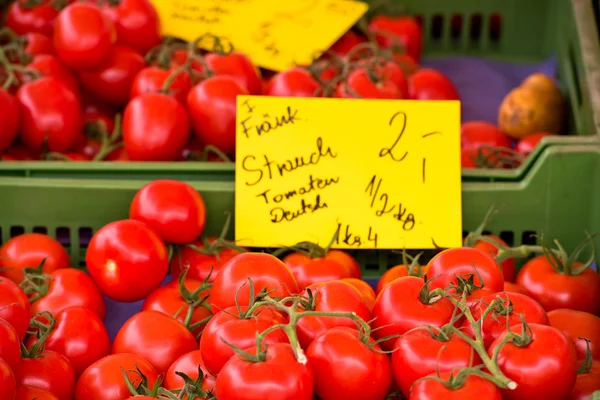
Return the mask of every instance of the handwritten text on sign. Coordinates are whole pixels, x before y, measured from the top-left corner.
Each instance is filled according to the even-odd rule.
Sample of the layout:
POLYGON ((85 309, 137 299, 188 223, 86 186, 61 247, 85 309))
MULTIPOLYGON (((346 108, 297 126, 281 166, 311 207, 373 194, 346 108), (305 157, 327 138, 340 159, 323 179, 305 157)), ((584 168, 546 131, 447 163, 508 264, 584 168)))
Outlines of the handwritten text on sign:
MULTIPOLYGON (((277 71, 281 71, 297 64, 310 64, 314 57, 326 50, 347 31, 364 15, 368 8, 366 3, 349 0, 287 0, 283 1, 271 0, 152 0, 159 15, 163 35, 168 35, 191 41, 205 33, 210 33, 228 39, 236 49, 247 54, 258 66, 277 71)), ((211 42, 207 40, 206 45, 211 46, 211 42)))
POLYGON ((379 100, 237 96, 236 204, 236 239, 249 246, 276 247, 307 241, 327 245, 337 230, 338 238, 334 248, 412 248, 459 247, 462 241, 460 147, 460 103, 456 101, 400 101, 379 100))

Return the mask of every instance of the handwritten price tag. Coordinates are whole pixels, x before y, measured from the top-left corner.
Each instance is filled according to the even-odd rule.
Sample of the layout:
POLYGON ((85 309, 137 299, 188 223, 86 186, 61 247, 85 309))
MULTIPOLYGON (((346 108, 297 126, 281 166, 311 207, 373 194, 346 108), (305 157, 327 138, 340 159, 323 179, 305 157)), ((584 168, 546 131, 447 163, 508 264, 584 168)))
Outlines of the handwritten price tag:
POLYGON ((205 33, 209 33, 228 39, 236 49, 247 54, 258 66, 277 71, 283 70, 298 64, 310 64, 315 56, 319 56, 356 23, 367 12, 368 4, 359 1, 345 0, 288 0, 284 1, 266 0, 151 0, 157 10, 161 22, 163 35, 168 35, 191 41, 205 33))
POLYGON ((259 247, 278 247, 308 241, 326 245, 338 233, 334 247, 368 249, 459 247, 462 243, 460 147, 460 103, 456 101, 397 101, 381 100, 237 96, 236 201, 236 239, 245 245, 259 247))

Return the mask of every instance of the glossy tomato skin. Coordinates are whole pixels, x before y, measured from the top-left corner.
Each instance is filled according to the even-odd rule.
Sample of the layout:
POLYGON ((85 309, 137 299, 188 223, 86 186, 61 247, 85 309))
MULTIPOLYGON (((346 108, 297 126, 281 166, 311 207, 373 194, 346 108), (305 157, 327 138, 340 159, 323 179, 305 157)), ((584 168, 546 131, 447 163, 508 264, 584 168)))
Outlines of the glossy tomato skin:
POLYGON ((348 327, 334 327, 315 339, 307 349, 306 355, 313 369, 315 378, 315 392, 322 400, 334 400, 338 399, 377 400, 384 399, 388 393, 392 383, 392 372, 389 358, 370 337, 367 341, 374 347, 370 348, 359 339, 359 333, 356 329, 348 327))
MULTIPOLYGON (((472 357, 473 365, 479 365, 481 361, 480 357, 472 349, 470 345, 457 335, 453 334, 448 335, 450 340, 443 341, 434 337, 431 332, 423 329, 409 331, 396 340, 392 357, 392 368, 395 380, 405 397, 409 398, 412 385, 418 380, 439 370, 441 372, 456 370, 469 367, 472 357)), ((437 334, 438 330, 432 330, 437 334)))
MULTIPOLYGON (((155 92, 159 92, 163 87, 167 78, 175 71, 160 68, 155 66, 148 66, 139 71, 134 80, 131 86, 130 98, 132 99, 144 93, 155 92)), ((190 76, 186 71, 176 76, 169 87, 169 91, 176 100, 185 105, 188 94, 192 86, 190 76)))
POLYGON ((550 325, 559 330, 568 338, 570 342, 574 343, 578 358, 584 359, 587 352, 587 345, 586 341, 580 338, 588 339, 592 358, 596 360, 600 359, 600 317, 585 312, 565 309, 556 309, 548 312, 548 316, 550 325))
POLYGON ((53 351, 45 350, 40 356, 33 358, 23 358, 21 361, 21 374, 19 380, 19 385, 24 385, 41 389, 53 394, 59 400, 72 400, 74 395, 76 380, 75 370, 67 358, 63 355, 53 351))
POLYGON ((227 76, 231 77, 236 81, 252 95, 259 95, 262 91, 262 82, 259 70, 254 66, 249 57, 242 53, 238 52, 233 52, 229 54, 223 55, 215 53, 211 53, 205 56, 206 62, 216 76, 227 76))
POLYGON ((54 44, 57 56, 70 68, 77 71, 93 68, 100 64, 109 54, 116 39, 116 32, 114 24, 103 14, 99 7, 91 3, 75 3, 68 6, 61 12, 56 20, 54 31, 54 44))
POLYGON ((482 121, 471 121, 462 123, 461 128, 461 149, 475 149, 485 145, 497 147, 504 147, 511 148, 511 142, 508 136, 501 131, 496 125, 482 121))
POLYGON ((355 278, 345 278, 341 280, 350 284, 356 288, 361 294, 365 303, 368 307, 371 311, 375 302, 376 296, 375 292, 369 283, 359 279, 355 278))
POLYGON ((199 377, 199 369, 200 369, 204 377, 202 382, 201 389, 205 391, 210 391, 214 389, 216 378, 208 373, 201 355, 201 350, 195 350, 179 357, 169 368, 164 379, 164 387, 168 390, 173 390, 182 389, 185 384, 183 378, 177 375, 176 372, 180 372, 188 376, 190 379, 195 380, 199 377))
MULTIPOLYGON (((495 400, 502 400, 503 398, 500 390, 494 384, 483 378, 471 374, 466 380, 463 386, 458 389, 454 390, 435 380, 422 380, 415 385, 410 395, 409 400, 432 400, 436 399, 453 400, 478 399, 495 400)), ((445 380, 449 379, 451 372, 440 372, 440 377, 445 380)), ((437 376, 435 372, 429 376, 437 376)))
POLYGON ((114 106, 125 106, 129 100, 130 96, 130 92, 136 75, 144 68, 145 64, 144 57, 134 50, 128 47, 117 45, 113 47, 104 60, 91 69, 86 70, 79 73, 79 79, 82 85, 91 95, 95 96, 104 103, 114 106))
MULTIPOLYGON (((426 304, 419 298, 424 282, 421 278, 407 276, 394 280, 380 292, 374 305, 372 315, 375 319, 372 323, 373 335, 377 339, 394 335, 401 335, 416 327, 431 325, 440 327, 450 322, 455 308, 450 300, 443 298, 431 304, 426 304)), ((381 342, 381 347, 387 351, 392 350, 396 341, 392 339, 381 342)))
MULTIPOLYGON (((385 271, 379 279, 375 291, 377 295, 390 283, 396 279, 402 277, 409 276, 409 271, 406 266, 401 264, 402 265, 397 265, 385 271)), ((420 267, 420 271, 424 274, 427 270, 426 266, 422 266, 424 267, 420 267)))
MULTIPOLYGON (((311 363, 302 364, 296 360, 291 345, 286 343, 279 343, 267 347, 266 361, 253 364, 236 356, 232 357, 228 363, 224 366, 216 381, 216 398, 235 400, 271 398, 281 400, 311 400, 313 395, 314 379, 311 363)), ((249 348, 247 352, 256 353, 256 348, 249 348)))
POLYGON ((215 76, 202 81, 191 89, 188 95, 187 104, 195 136, 204 144, 214 146, 226 153, 230 153, 235 150, 236 124, 236 99, 238 95, 247 95, 248 91, 237 81, 233 77, 225 76, 215 76))
MULTIPOLYGON (((503 261, 501 265, 505 283, 506 282, 514 282, 516 276, 516 272, 515 263, 513 258, 510 258, 503 261)), ((474 248, 484 251, 488 253, 494 258, 498 253, 498 247, 497 247, 490 243, 482 240, 476 242, 474 248)), ((509 247, 501 238, 491 235, 486 235, 487 238, 497 242, 500 246, 509 247)))
POLYGON ((130 101, 125 109, 123 121, 123 129, 124 147, 132 161, 175 161, 187 143, 190 135, 190 123, 187 112, 183 105, 169 95, 158 93, 147 93, 138 96, 130 101))
POLYGON ((303 289, 315 283, 337 280, 350 277, 350 271, 344 266, 336 261, 325 258, 326 257, 311 258, 306 254, 298 252, 293 252, 284 257, 282 261, 285 263, 292 272, 298 283, 299 288, 303 289))
POLYGON ((523 288, 517 284, 505 281, 504 286, 504 292, 518 293, 522 294, 527 295, 527 291, 523 288))
POLYGON ((50 280, 47 293, 37 300, 33 301, 31 307, 31 315, 44 311, 49 311, 54 315, 66 308, 72 306, 83 306, 94 313, 102 320, 104 320, 105 314, 105 301, 99 289, 89 275, 79 269, 71 268, 66 268, 53 271, 49 275, 50 280))
POLYGON ((48 36, 40 33, 34 32, 29 32, 23 36, 24 40, 24 52, 30 56, 34 56, 44 54, 54 54, 55 52, 53 43, 52 39, 48 36))
MULTIPOLYGON (((0 319, 0 360, 3 360, 10 368, 15 378, 19 378, 20 374, 21 353, 20 349, 21 339, 13 326, 4 319, 0 319)), ((2 375, 1 371, 0 375, 2 375)))
POLYGON ((303 68, 299 67, 293 67, 293 68, 280 72, 270 79, 265 87, 264 94, 270 96, 295 97, 314 97, 319 88, 319 84, 313 77, 310 72, 303 68))
POLYGON ((110 223, 96 232, 90 241, 86 256, 86 263, 90 274, 102 292, 108 297, 114 300, 124 302, 132 302, 142 300, 151 292, 160 286, 168 273, 168 256, 166 246, 158 234, 142 222, 131 220, 123 220, 110 223))
MULTIPOLYGON (((78 98, 80 97, 80 92, 79 83, 76 78, 76 77, 55 55, 47 54, 42 54, 34 57, 27 67, 29 69, 37 71, 43 76, 53 77, 61 82, 78 98)), ((26 75, 24 75, 22 80, 25 82, 27 81, 26 75)))
POLYGON ((440 72, 429 68, 423 68, 412 74, 409 78, 409 98, 416 100, 460 100, 459 94, 453 83, 444 75, 440 72))
POLYGON ((143 222, 159 234, 166 243, 182 244, 191 243, 200 237, 206 224, 206 207, 202 196, 191 186, 185 182, 165 179, 152 181, 137 192, 131 203, 129 214, 131 219, 143 222))
POLYGON ((335 261, 345 266, 350 272, 350 278, 362 279, 362 272, 360 266, 354 257, 345 251, 341 250, 330 250, 326 252, 325 258, 335 261))
POLYGON ((152 387, 158 378, 159 374, 149 362, 138 356, 131 354, 111 354, 97 361, 88 367, 79 378, 76 387, 76 391, 75 400, 121 400, 130 396, 130 392, 125 383, 121 369, 127 370, 128 379, 136 386, 140 383, 140 376, 134 372, 137 366, 148 380, 148 386, 152 387))
MULTIPOLYGON (((217 376, 229 359, 235 356, 235 351, 222 340, 242 349, 250 348, 256 346, 256 332, 262 332, 275 325, 286 323, 283 315, 277 311, 265 307, 247 318, 241 318, 238 309, 234 306, 216 313, 206 326, 200 340, 199 348, 207 370, 212 376, 217 376)), ((270 346, 276 343, 289 343, 288 339, 283 330, 278 329, 267 335, 264 343, 270 346)), ((243 307, 241 311, 246 312, 248 307, 243 307)))
POLYGON ((103 7, 104 14, 115 24, 117 35, 117 43, 130 47, 142 54, 146 53, 152 48, 160 44, 159 20, 157 12, 152 3, 148 0, 121 0, 117 4, 105 3, 103 7))
POLYGON ((82 119, 80 103, 75 94, 63 83, 54 77, 43 77, 37 80, 24 84, 16 93, 20 106, 21 123, 20 136, 22 143, 32 150, 40 152, 47 137, 47 146, 50 151, 57 152, 66 152, 74 146, 80 133, 82 119))
POLYGON ((421 56, 423 41, 421 28, 415 19, 411 17, 390 17, 383 15, 379 15, 372 19, 369 24, 369 30, 376 34, 376 39, 380 46, 387 48, 393 48, 399 46, 403 47, 406 53, 418 62, 421 56), (377 34, 377 31, 382 31, 382 34, 377 34))
POLYGON ((537 146, 544 137, 552 136, 551 134, 542 132, 540 133, 534 133, 525 137, 518 142, 515 148, 515 150, 524 155, 529 155, 537 146))
POLYGON ((37 388, 32 387, 30 386, 22 385, 17 387, 16 395, 14 400, 60 400, 50 392, 37 388))
MULTIPOLYGON (((548 313, 554 309, 565 308, 586 312, 596 315, 600 314, 600 276, 590 267, 577 276, 571 276, 559 273, 554 270, 544 255, 540 255, 530 260, 522 267, 517 276, 516 283, 527 291, 529 295, 540 303, 548 313)), ((580 267, 582 263, 575 263, 574 268, 580 267)))
MULTIPOLYGON (((505 376, 517 383, 517 388, 513 390, 503 390, 503 398, 509 400, 562 400, 568 398, 576 381, 577 371, 577 360, 574 348, 560 331, 550 326, 531 323, 529 326, 532 340, 526 347, 520 347, 510 342, 500 349, 498 359, 498 366, 505 376)), ((492 356, 502 340, 502 334, 492 344, 487 353, 492 356)), ((516 334, 521 332, 515 330, 516 334)))
POLYGON ((14 282, 6 278, 0 277, 0 318, 4 320, 14 327, 20 340, 23 340, 29 327, 30 315, 30 303, 28 298, 24 291, 14 282))
MULTIPOLYGON (((593 392, 600 391, 600 361, 593 359, 590 371, 578 374, 574 388, 568 400, 591 400, 593 392)), ((580 365, 584 364, 584 360, 579 360, 578 363, 580 365)))
POLYGON ((286 265, 274 256, 264 253, 252 253, 248 252, 237 255, 228 261, 214 279, 210 301, 213 314, 225 308, 236 305, 236 292, 238 304, 247 307, 250 303, 250 289, 248 279, 252 281, 254 288, 254 293, 258 293, 264 288, 268 291, 272 291, 270 296, 274 298, 282 298, 299 292, 298 285, 292 273, 286 265))
POLYGON ((159 373, 165 373, 173 362, 182 355, 197 349, 197 342, 191 332, 181 323, 169 316, 157 311, 143 311, 129 318, 121 328, 115 337, 112 350, 113 354, 124 353, 135 354, 149 361, 159 373))
POLYGON ((20 115, 19 104, 16 98, 10 93, 4 89, 0 89, 0 118, 3 122, 0 126, 0 152, 4 152, 12 143, 15 139, 17 135, 20 123, 20 115))
POLYGON ((342 57, 346 56, 354 47, 367 41, 363 36, 356 32, 352 30, 347 32, 330 47, 330 51, 331 51, 342 57))
POLYGON ((10 367, 6 361, 0 358, 0 394, 8 400, 13 400, 15 396, 16 390, 16 380, 14 375, 10 367))
MULTIPOLYGON (((495 300, 501 301, 503 306, 502 308, 495 307, 494 310, 487 315, 482 324, 481 332, 485 348, 489 348, 495 340, 503 334, 510 326, 510 330, 517 333, 521 331, 521 316, 523 316, 528 323, 534 323, 542 325, 549 325, 549 321, 548 316, 540 304, 528 296, 517 293, 500 292, 495 294, 484 296, 471 307, 471 313, 476 320, 479 320, 490 304, 495 300)), ((466 320, 463 325, 463 332, 474 338, 473 327, 466 320)))
POLYGON ((11 3, 7 11, 5 21, 5 26, 17 34, 22 35, 32 32, 40 33, 52 37, 55 20, 59 12, 51 5, 49 0, 43 2, 39 5, 30 8, 25 6, 26 0, 20 0, 11 3))
MULTIPOLYGON (((207 280, 207 282, 212 283, 220 270, 228 261, 240 253, 237 250, 229 248, 219 249, 218 255, 206 254, 201 253, 187 246, 180 247, 180 252, 176 252, 173 257, 171 264, 171 275, 174 280, 178 279, 184 268, 188 268, 186 277, 202 281, 207 280)), ((206 249, 202 240, 194 241, 192 244, 200 249, 206 249)), ((218 239, 216 238, 208 238, 209 243, 212 244, 218 239)))
POLYGON ((336 90, 336 96, 340 98, 354 98, 357 94, 359 98, 376 99, 402 99, 403 95, 402 90, 391 80, 382 75, 377 82, 372 79, 367 69, 363 67, 359 67, 349 73, 345 83, 341 83, 336 90))

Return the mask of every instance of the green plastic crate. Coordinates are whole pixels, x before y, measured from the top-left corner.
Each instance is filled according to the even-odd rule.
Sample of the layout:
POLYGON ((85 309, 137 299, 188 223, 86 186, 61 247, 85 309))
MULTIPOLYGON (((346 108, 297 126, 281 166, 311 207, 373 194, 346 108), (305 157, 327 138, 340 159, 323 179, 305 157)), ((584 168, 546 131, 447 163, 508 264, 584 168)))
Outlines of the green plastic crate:
MULTIPOLYGON (((545 148, 534 168, 529 170, 521 182, 469 182, 463 184, 463 226, 466 231, 476 229, 491 206, 497 207, 501 213, 487 228, 513 245, 536 242, 530 235, 544 233, 547 237, 559 239, 567 249, 572 249, 585 238, 585 231, 592 233, 600 230, 600 145, 558 145, 545 148)), ((137 180, 78 180, 2 177, 0 181, 0 237, 4 241, 21 232, 43 232, 55 237, 64 237, 74 265, 83 267, 85 247, 92 233, 109 222, 127 217, 129 204, 138 189, 148 181, 137 180)), ((206 231, 207 235, 218 235, 226 219, 226 212, 234 212, 234 182, 189 182, 202 193, 209 210, 206 231)), ((400 262, 399 255, 384 251, 367 251, 355 251, 366 277, 377 277, 387 268, 400 262)))
MULTIPOLYGON (((485 180, 520 180, 534 165, 544 147, 554 144, 580 144, 586 141, 578 136, 595 136, 600 130, 600 123, 593 110, 600 112, 599 87, 597 67, 600 57, 600 47, 591 0, 396 0, 406 6, 406 11, 419 17, 423 20, 425 57, 444 57, 462 54, 517 63, 538 62, 555 53, 557 59, 560 79, 568 96, 571 117, 568 138, 547 138, 520 168, 512 170, 463 170, 464 181, 485 180), (496 16, 501 17, 500 33, 490 24, 490 19, 496 16), (462 22, 458 31, 454 30, 457 25, 449 22, 459 17, 462 22)), ((170 178, 213 181, 220 180, 233 181, 235 173, 233 165, 202 162, 180 163, 114 163, 9 162, 0 164, 0 176, 13 176, 90 179, 137 179, 170 178)))

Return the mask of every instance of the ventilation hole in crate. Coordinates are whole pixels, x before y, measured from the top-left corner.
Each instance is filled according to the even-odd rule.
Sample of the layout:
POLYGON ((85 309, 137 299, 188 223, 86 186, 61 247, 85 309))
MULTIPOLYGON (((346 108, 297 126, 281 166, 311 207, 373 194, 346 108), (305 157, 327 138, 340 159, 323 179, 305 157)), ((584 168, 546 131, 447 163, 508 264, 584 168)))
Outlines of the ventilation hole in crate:
POLYGON ((513 246, 514 244, 514 232, 510 231, 501 231, 499 237, 509 246, 513 246))
POLYGON ((424 19, 423 15, 415 15, 414 18, 419 26, 423 26, 424 19))
POLYGON ((474 44, 478 43, 481 37, 482 25, 482 18, 481 14, 476 14, 470 17, 470 27, 469 36, 471 40, 474 44))
POLYGON ((535 245, 537 242, 536 232, 534 231, 525 231, 522 233, 521 244, 526 245, 535 245))
POLYGON ((464 239, 468 236, 469 232, 467 231, 462 231, 462 238, 464 239))
POLYGON ((451 21, 450 32, 452 40, 456 41, 460 40, 462 32, 463 24, 463 19, 461 15, 456 14, 451 17, 451 21))
POLYGON ((79 243, 80 247, 85 248, 87 248, 91 239, 93 232, 92 228, 86 227, 81 227, 78 229, 79 239, 79 243))
POLYGON ((37 233, 46 235, 47 233, 47 228, 43 226, 35 226, 32 231, 34 232, 32 233, 37 233))
POLYGON ((444 31, 444 18, 441 14, 437 14, 432 17, 431 26, 431 30, 430 35, 433 40, 437 40, 441 39, 443 31, 444 31))
POLYGON ((492 232, 488 230, 486 230, 482 231, 482 234, 485 235, 491 235, 492 233, 492 232))
POLYGON ((23 226, 11 226, 10 229, 10 237, 12 238, 21 235, 25 233, 25 230, 23 226))
POLYGON ((2 244, 3 240, 2 233, 2 229, 0 226, 0 244, 2 244))
POLYGON ((500 40, 502 32, 502 19, 501 14, 495 13, 490 16, 489 21, 489 38, 491 43, 496 43, 500 40))
POLYGON ((70 233, 70 229, 67 227, 58 227, 56 230, 56 239, 64 246, 70 246, 71 242, 70 233))

